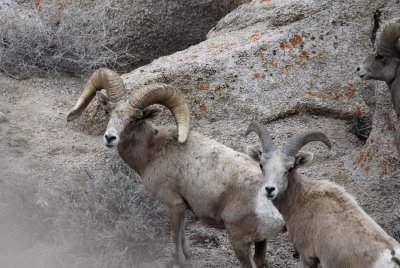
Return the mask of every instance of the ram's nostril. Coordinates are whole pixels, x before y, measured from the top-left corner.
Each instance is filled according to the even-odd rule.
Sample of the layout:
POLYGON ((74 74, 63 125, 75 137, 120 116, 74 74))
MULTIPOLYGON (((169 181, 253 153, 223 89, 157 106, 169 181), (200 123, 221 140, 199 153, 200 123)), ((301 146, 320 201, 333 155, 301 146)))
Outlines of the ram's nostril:
POLYGON ((268 195, 270 195, 275 189, 275 187, 265 187, 265 189, 268 195))
POLYGON ((116 136, 110 135, 106 135, 108 134, 104 135, 105 138, 108 143, 113 142, 111 141, 116 140, 116 136))

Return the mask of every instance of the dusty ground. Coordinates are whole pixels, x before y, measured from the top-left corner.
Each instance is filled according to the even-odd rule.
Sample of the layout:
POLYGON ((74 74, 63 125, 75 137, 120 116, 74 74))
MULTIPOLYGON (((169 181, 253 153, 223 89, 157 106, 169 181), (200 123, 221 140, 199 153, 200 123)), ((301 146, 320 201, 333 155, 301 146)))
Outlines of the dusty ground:
MULTIPOLYGON (((0 75, 0 112, 5 114, 7 121, 0 124, 0 267, 8 268, 39 267, 106 267, 93 260, 103 260, 105 253, 92 250, 86 255, 75 249, 83 243, 90 245, 105 243, 105 240, 89 241, 82 242, 92 228, 85 228, 85 222, 77 222, 75 228, 70 230, 63 223, 58 212, 62 208, 55 206, 57 212, 47 209, 54 206, 48 196, 64 185, 64 194, 68 194, 68 187, 80 187, 84 189, 94 174, 99 176, 102 163, 107 163, 118 156, 113 152, 109 152, 102 145, 101 136, 92 134, 101 132, 95 127, 83 128, 80 123, 68 124, 65 119, 67 112, 73 105, 79 94, 83 84, 82 80, 69 78, 47 79, 35 78, 23 81, 16 81, 0 75), (78 232, 67 237, 63 231, 67 229, 70 233, 78 232)), ((331 179, 346 187, 348 191, 355 195, 364 209, 391 235, 400 241, 400 177, 396 174, 384 179, 369 177, 345 167, 352 166, 351 155, 362 147, 363 143, 348 131, 348 123, 341 120, 312 115, 299 115, 280 120, 271 124, 269 128, 276 141, 280 143, 293 134, 306 129, 323 129, 333 142, 333 149, 329 151, 319 144, 307 145, 306 148, 316 153, 316 163, 308 169, 302 169, 304 173, 315 179, 322 177, 331 179)), ((193 267, 236 267, 238 263, 224 232, 205 227, 189 216, 186 231, 193 256, 193 267)), ((240 151, 247 145, 258 143, 254 134, 246 139, 242 136, 249 121, 249 117, 237 122, 220 120, 211 123, 197 118, 193 127, 240 151)), ((168 227, 161 208, 161 219, 154 229, 161 230, 151 238, 147 237, 146 247, 158 249, 140 259, 132 259, 130 263, 135 267, 165 267, 169 261, 172 248, 167 232, 168 227)), ((268 250, 268 261, 271 267, 300 267, 297 259, 293 258, 293 251, 286 233, 271 240, 268 250)), ((77 203, 83 197, 79 196, 72 201, 77 203)), ((119 258, 128 258, 126 252, 119 258)), ((145 213, 137 217, 148 217, 145 213)))

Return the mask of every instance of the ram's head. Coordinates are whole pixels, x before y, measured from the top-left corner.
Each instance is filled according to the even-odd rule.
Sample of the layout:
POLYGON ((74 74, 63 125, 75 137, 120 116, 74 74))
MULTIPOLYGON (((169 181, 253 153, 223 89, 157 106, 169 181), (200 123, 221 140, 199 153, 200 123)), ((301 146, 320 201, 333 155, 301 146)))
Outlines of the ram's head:
POLYGON ((331 143, 325 134, 319 131, 314 131, 304 132, 296 135, 288 141, 286 145, 280 150, 277 149, 272 140, 266 127, 256 122, 252 122, 247 129, 246 135, 253 131, 258 135, 261 142, 262 151, 257 148, 259 147, 249 147, 247 154, 259 163, 263 179, 265 181, 264 188, 266 197, 271 200, 275 199, 280 194, 286 191, 289 181, 288 182, 289 175, 299 167, 309 163, 313 160, 313 153, 299 152, 301 148, 309 142, 320 141, 324 143, 327 147, 331 148, 331 143))
POLYGON ((356 67, 356 72, 359 76, 361 78, 365 80, 371 79, 384 81, 390 85, 396 78, 398 68, 400 64, 400 21, 395 22, 385 27, 377 43, 377 47, 375 52, 367 57, 364 62, 360 65, 356 67))
POLYGON ((109 69, 101 68, 94 72, 87 83, 81 95, 73 109, 67 116, 67 121, 71 121, 77 118, 85 109, 96 94, 99 103, 104 109, 109 119, 108 125, 103 138, 105 145, 111 147, 118 145, 122 132, 128 130, 132 130, 142 122, 147 119, 151 119, 158 115, 161 111, 160 109, 149 109, 148 106, 154 104, 160 104, 166 106, 171 112, 175 118, 178 129, 178 141, 182 143, 186 141, 189 131, 189 127, 190 113, 187 105, 179 90, 171 86, 165 84, 157 83, 145 86, 135 91, 129 97, 122 80, 118 74, 109 69), (100 92, 101 88, 106 90, 106 95, 100 92))

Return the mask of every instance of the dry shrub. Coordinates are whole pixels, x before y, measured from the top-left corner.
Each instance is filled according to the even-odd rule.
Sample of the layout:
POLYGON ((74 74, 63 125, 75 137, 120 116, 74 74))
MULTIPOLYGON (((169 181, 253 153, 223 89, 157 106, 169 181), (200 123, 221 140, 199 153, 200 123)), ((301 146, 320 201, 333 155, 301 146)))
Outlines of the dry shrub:
MULTIPOLYGON (((169 240, 169 231, 166 213, 162 205, 151 197, 136 180, 130 171, 121 167, 123 161, 108 159, 111 164, 95 175, 87 173, 90 178, 84 183, 75 182, 73 176, 69 178, 63 178, 39 188, 37 182, 23 180, 7 179, 0 181, 0 211, 4 218, 0 219, 0 247, 16 243, 8 238, 1 241, 8 226, 20 225, 24 233, 22 238, 14 238, 20 240, 22 254, 16 252, 11 254, 15 258, 32 258, 23 254, 29 248, 36 252, 44 244, 50 251, 47 256, 40 256, 49 268, 85 268, 90 267, 97 268, 160 267, 159 261, 164 257, 166 244, 169 240)), ((4 252, 0 252, 0 267, 2 263, 2 256, 4 252)), ((26 267, 13 263, 14 267, 26 267)))
POLYGON ((116 166, 98 176, 87 173, 90 178, 84 186, 79 186, 70 181, 64 181, 52 186, 46 199, 49 206, 49 213, 54 219, 54 229, 53 238, 59 247, 61 253, 54 261, 56 267, 137 267, 141 263, 151 263, 154 268, 154 260, 159 258, 167 241, 169 241, 167 218, 164 210, 160 203, 154 200, 131 175, 122 174, 116 166))
POLYGON ((46 0, 44 1, 33 1, 32 6, 24 8, 15 4, 0 4, 0 70, 12 77, 21 79, 34 75, 42 75, 46 73, 69 73, 75 75, 81 75, 101 66, 106 66, 116 69, 123 69, 125 65, 116 61, 123 55, 125 59, 129 59, 128 49, 111 50, 109 45, 124 41, 125 37, 115 35, 112 40, 108 35, 105 21, 108 1, 96 1, 91 6, 87 6, 84 1, 56 1, 46 0))

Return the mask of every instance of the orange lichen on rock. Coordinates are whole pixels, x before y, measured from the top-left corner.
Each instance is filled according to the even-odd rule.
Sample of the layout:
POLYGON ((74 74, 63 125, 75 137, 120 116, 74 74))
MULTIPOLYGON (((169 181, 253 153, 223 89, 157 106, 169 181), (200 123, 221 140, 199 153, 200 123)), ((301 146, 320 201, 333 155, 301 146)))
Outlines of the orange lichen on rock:
POLYGON ((313 91, 310 89, 307 90, 307 95, 318 98, 319 99, 324 100, 326 97, 326 95, 321 92, 317 91, 313 91))
POLYGON ((285 49, 285 48, 289 47, 288 44, 287 44, 284 42, 280 42, 280 47, 281 49, 285 49))
POLYGON ((221 90, 222 90, 221 86, 217 86, 214 90, 214 92, 216 95, 220 95, 221 94, 221 90))
POLYGON ((289 41, 293 47, 297 47, 299 44, 303 42, 302 37, 300 35, 296 34, 291 38, 290 37, 289 41))
POLYGON ((252 78, 254 80, 261 79, 265 79, 266 78, 266 74, 255 73, 252 78))
POLYGON ((348 92, 347 90, 346 96, 349 97, 354 97, 356 95, 356 91, 353 84, 349 83, 347 86, 348 92))
POLYGON ((38 11, 39 9, 40 11, 41 7, 42 0, 33 0, 32 2, 34 9, 38 11))
POLYGON ((251 36, 251 40, 254 41, 254 42, 259 40, 260 38, 260 33, 258 31, 254 32, 251 36))
POLYGON ((287 73, 289 71, 292 66, 293 65, 288 64, 284 66, 284 69, 287 73))
POLYGON ((386 167, 387 166, 383 166, 380 172, 380 177, 385 177, 389 175, 388 171, 386 167))
POLYGON ((202 113, 206 113, 208 110, 208 105, 205 103, 200 103, 199 108, 200 108, 200 112, 202 113))
POLYGON ((198 84, 196 87, 197 90, 201 91, 205 91, 210 89, 210 83, 200 83, 202 84, 198 84))
POLYGON ((303 50, 299 53, 301 54, 298 56, 301 58, 308 58, 309 56, 307 51, 303 50))
POLYGON ((354 113, 356 117, 361 117, 364 113, 364 109, 361 105, 357 105, 356 108, 355 113, 354 113))
POLYGON ((370 165, 364 165, 363 168, 366 173, 368 173, 371 169, 370 165))
POLYGON ((337 101, 340 101, 343 96, 343 94, 337 91, 333 93, 333 99, 337 101))

